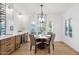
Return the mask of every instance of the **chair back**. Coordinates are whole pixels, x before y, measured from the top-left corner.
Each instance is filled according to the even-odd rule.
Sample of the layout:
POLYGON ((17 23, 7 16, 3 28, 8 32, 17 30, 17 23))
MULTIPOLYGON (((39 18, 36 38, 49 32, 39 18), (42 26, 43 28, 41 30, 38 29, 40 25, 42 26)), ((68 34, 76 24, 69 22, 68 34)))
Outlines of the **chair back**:
POLYGON ((29 34, 30 38, 30 41, 32 45, 35 45, 35 38, 33 34, 29 34))
POLYGON ((30 33, 36 35, 36 32, 35 32, 30 33))
POLYGON ((48 36, 49 35, 53 34, 51 32, 47 32, 48 36))

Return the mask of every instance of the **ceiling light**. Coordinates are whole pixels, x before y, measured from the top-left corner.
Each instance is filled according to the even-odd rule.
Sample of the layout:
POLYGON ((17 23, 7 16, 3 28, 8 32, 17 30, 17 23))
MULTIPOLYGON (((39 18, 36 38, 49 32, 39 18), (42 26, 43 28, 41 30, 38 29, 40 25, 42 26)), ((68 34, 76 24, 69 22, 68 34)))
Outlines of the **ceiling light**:
POLYGON ((40 22, 44 22, 45 21, 44 18, 46 14, 43 13, 43 5, 41 3, 40 7, 41 5, 41 11, 39 20, 40 22))

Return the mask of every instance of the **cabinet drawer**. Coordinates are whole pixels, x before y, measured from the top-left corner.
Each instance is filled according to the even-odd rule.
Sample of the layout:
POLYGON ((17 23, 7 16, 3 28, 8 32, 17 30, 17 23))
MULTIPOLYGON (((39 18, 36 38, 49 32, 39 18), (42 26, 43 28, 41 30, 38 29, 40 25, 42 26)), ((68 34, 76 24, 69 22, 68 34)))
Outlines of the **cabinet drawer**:
POLYGON ((0 52, 1 50, 1 55, 6 55, 7 53, 7 55, 11 53, 15 50, 15 38, 14 37, 10 38, 12 37, 8 38, 3 40, 1 40, 1 46, 0 50, 1 48, 0 52))
POLYGON ((20 42, 20 39, 16 39, 16 42, 20 42))
POLYGON ((11 44, 10 46, 7 46, 7 54, 10 54, 15 50, 15 46, 11 44))
POLYGON ((1 40, 1 45, 5 44, 6 42, 5 38, 4 40, 1 40))
POLYGON ((8 47, 7 50, 7 54, 11 54, 15 49, 11 47, 8 47))
POLYGON ((17 49, 20 45, 20 36, 16 36, 15 42, 15 46, 17 49))
POLYGON ((1 51, 1 55, 7 55, 7 52, 5 51, 1 51))
POLYGON ((11 49, 7 49, 7 54, 10 54, 12 52, 11 49))
POLYGON ((5 54, 3 55, 7 54, 7 55, 11 53, 15 50, 15 46, 10 45, 6 46, 7 45, 2 45, 1 48, 1 54, 5 54))
POLYGON ((7 53, 7 49, 6 45, 1 45, 1 49, 0 52, 1 50, 1 55, 6 55, 7 53))
POLYGON ((7 51, 7 49, 11 47, 11 44, 7 44, 9 45, 1 45, 1 51, 7 51))
POLYGON ((14 49, 15 49, 15 45, 11 44, 11 48, 14 49))
POLYGON ((20 43, 20 37, 18 36, 16 36, 16 43, 20 43))
POLYGON ((1 40, 1 45, 8 44, 9 44, 11 40, 9 39, 11 38, 7 39, 1 40))
POLYGON ((16 39, 16 42, 19 42, 20 40, 21 39, 16 39))
POLYGON ((14 44, 15 46, 15 39, 11 39, 11 44, 14 44))
POLYGON ((6 47, 6 45, 1 45, 1 51, 4 50, 6 50, 7 45, 6 47))

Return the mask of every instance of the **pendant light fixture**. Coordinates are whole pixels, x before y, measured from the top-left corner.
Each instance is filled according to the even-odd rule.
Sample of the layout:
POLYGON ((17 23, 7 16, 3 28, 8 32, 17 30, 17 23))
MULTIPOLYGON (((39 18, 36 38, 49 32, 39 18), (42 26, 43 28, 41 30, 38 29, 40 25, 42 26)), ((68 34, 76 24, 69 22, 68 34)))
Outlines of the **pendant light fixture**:
POLYGON ((41 3, 40 7, 41 5, 41 11, 40 18, 40 22, 44 22, 44 16, 43 9, 43 5, 41 3))
POLYGON ((39 5, 41 6, 41 20, 43 17, 43 9, 42 11, 43 5, 39 5))

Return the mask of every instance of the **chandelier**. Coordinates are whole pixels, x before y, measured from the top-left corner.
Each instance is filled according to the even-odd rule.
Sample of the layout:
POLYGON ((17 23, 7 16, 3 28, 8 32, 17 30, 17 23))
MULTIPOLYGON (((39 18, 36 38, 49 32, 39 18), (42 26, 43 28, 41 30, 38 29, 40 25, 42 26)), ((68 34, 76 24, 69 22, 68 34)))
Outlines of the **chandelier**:
POLYGON ((44 16, 45 16, 43 12, 43 5, 40 5, 41 9, 40 17, 39 21, 42 22, 46 21, 44 20, 44 16))

